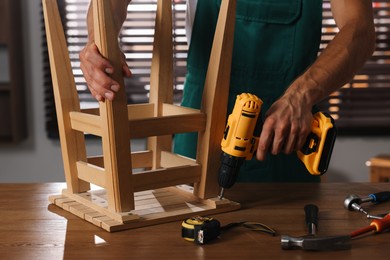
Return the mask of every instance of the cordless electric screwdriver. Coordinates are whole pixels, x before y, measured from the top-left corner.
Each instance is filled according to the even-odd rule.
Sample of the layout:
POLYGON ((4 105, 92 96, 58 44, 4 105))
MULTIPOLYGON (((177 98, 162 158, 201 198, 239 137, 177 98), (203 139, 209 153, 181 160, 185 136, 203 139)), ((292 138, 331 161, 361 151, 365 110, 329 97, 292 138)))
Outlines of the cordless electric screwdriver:
MULTIPOLYGON (((221 160, 221 164, 218 176, 218 182, 221 189, 219 197, 223 198, 224 189, 232 187, 236 181, 239 170, 245 160, 250 160, 256 152, 261 131, 262 123, 260 115, 263 102, 255 95, 247 93, 238 95, 232 112, 229 116, 221 144, 222 151, 221 160)), ((311 132, 308 136, 304 145, 297 153, 298 158, 304 163, 308 171, 313 175, 323 175, 327 170, 332 152, 336 135, 336 130, 333 118, 328 114, 321 112, 314 113, 311 132)))

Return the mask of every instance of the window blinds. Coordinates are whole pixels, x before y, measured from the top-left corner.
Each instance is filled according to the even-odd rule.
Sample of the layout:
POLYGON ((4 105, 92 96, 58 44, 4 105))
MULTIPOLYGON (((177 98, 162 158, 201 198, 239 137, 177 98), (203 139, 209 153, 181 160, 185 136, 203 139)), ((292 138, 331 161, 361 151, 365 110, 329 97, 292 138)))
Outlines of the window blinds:
MULTIPOLYGON (((329 112, 336 120, 339 134, 352 135, 367 135, 390 134, 390 0, 373 1, 375 23, 377 36, 376 44, 376 49, 372 57, 367 61, 365 65, 357 74, 352 81, 323 101, 320 105, 321 109, 329 112)), ((329 0, 323 2, 323 23, 321 49, 325 47, 338 31, 331 13, 329 0)))

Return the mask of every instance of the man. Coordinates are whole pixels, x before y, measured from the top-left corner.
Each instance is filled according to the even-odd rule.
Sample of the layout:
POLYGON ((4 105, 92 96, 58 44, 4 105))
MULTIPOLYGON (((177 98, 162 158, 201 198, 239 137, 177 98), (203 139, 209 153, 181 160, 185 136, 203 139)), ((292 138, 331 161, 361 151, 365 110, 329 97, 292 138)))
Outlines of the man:
MULTIPOLYGON (((262 107, 264 122, 256 155, 257 160, 253 160, 244 164, 239 177, 240 181, 304 182, 320 181, 308 173, 304 166, 297 158, 294 152, 302 147, 311 127, 313 106, 352 79, 354 75, 374 50, 375 38, 371 0, 331 0, 332 14, 340 31, 321 54, 317 56, 321 36, 322 0, 277 0, 273 1, 255 0, 237 1, 236 22, 228 108, 228 112, 232 111, 236 95, 245 92, 254 93, 265 102, 262 107)), ((195 19, 188 19, 191 37, 187 63, 188 67, 182 105, 199 109, 211 46, 221 0, 188 0, 188 14, 195 19)), ((80 54, 81 67, 92 95, 98 100, 113 99, 119 85, 107 76, 112 73, 113 68, 99 53, 93 42, 93 30, 89 25, 89 41, 80 54)), ((175 136, 175 152, 191 157, 195 157, 196 134, 182 134, 175 136)), ((112 1, 118 34, 125 17, 128 0, 112 1)), ((131 73, 123 58, 123 74, 130 77, 131 73)), ((88 17, 88 24, 92 24, 90 11, 88 17)))

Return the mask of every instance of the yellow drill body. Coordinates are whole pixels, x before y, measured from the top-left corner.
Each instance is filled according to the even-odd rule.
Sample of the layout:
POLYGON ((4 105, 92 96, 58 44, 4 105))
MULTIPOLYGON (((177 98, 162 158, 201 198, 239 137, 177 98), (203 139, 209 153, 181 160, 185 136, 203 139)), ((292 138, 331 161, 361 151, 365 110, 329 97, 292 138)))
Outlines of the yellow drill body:
POLYGON ((260 130, 257 136, 254 133, 255 129, 261 109, 262 101, 254 95, 245 93, 237 96, 236 102, 232 114, 229 115, 223 138, 221 143, 222 151, 232 156, 239 157, 243 157, 247 160, 251 159, 254 153, 257 148, 260 130))

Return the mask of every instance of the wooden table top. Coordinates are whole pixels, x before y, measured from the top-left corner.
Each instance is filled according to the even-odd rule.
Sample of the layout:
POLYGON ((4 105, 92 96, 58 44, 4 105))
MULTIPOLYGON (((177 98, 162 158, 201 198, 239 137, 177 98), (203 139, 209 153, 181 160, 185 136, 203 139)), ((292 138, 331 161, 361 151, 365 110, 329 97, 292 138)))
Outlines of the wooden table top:
MULTIPOLYGON (((278 233, 275 237, 240 227, 225 232, 214 242, 201 246, 181 239, 181 221, 117 232, 109 233, 48 202, 48 196, 60 193, 66 185, 62 183, 46 183, 42 184, 0 184, 0 211, 1 215, 0 234, 0 256, 4 259, 89 259, 97 258, 122 259, 269 259, 363 259, 388 259, 390 252, 390 233, 372 234, 351 241, 352 249, 344 251, 335 251, 317 252, 298 250, 281 250, 280 234, 299 236, 307 234, 304 219, 303 205, 314 202, 319 208, 319 219, 318 236, 337 235, 346 235, 353 231, 366 226, 370 223, 362 213, 347 211, 343 205, 345 197, 350 194, 357 194, 365 198, 368 194, 390 189, 390 183, 333 183, 311 184, 237 184, 225 193, 226 197, 241 204, 242 208, 237 211, 215 215, 222 225, 239 221, 253 221, 263 223, 275 229, 278 233)), ((386 213, 390 211, 390 201, 377 205, 366 203, 361 205, 372 214, 386 213)))

